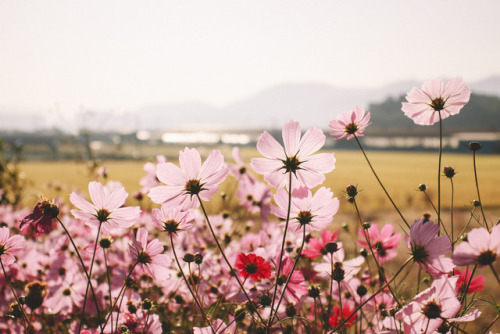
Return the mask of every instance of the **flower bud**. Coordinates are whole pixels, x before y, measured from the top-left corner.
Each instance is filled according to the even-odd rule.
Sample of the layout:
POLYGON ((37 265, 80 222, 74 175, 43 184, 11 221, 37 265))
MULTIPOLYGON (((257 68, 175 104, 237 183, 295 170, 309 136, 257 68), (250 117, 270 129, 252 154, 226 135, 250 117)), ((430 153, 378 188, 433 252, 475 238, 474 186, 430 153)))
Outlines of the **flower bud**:
POLYGON ((418 186, 418 190, 424 192, 427 190, 427 186, 425 184, 421 184, 418 186))
POLYGON ((107 249, 110 248, 111 245, 114 240, 110 237, 109 236, 105 236, 100 239, 99 244, 103 249, 107 249))
POLYGON ((258 296, 258 302, 261 306, 266 307, 271 305, 272 301, 272 299, 269 293, 264 293, 258 296))
POLYGON ((343 269, 342 263, 338 262, 337 261, 334 265, 334 268, 332 273, 332 277, 334 281, 340 282, 344 279, 345 275, 345 271, 343 269))
POLYGON ((292 317, 297 314, 297 312, 294 304, 290 303, 286 306, 285 312, 287 316, 288 317, 292 317))
POLYGON ((137 312, 137 308, 134 304, 132 300, 128 300, 130 301, 127 301, 127 309, 129 313, 134 314, 137 312))
POLYGON ((364 285, 361 285, 357 287, 356 291, 358 295, 358 296, 362 297, 365 296, 368 290, 367 289, 364 285))
POLYGON ((194 256, 194 262, 198 265, 202 264, 203 260, 203 255, 199 253, 196 253, 194 256))
POLYGON ((142 309, 146 311, 150 311, 153 308, 154 304, 150 299, 147 298, 142 301, 142 309))
POLYGON ((47 284, 37 281, 29 283, 26 287, 27 293, 25 297, 25 304, 32 310, 34 310, 42 305, 44 298, 47 293, 47 284))
POLYGON ((454 168, 449 166, 444 166, 443 170, 444 174, 446 177, 451 179, 456 173, 454 168))
POLYGON ((327 252, 332 253, 332 254, 338 251, 338 244, 335 242, 327 242, 325 246, 327 252))
POLYGON ((191 263, 194 262, 195 255, 194 257, 194 255, 190 253, 186 253, 182 259, 183 261, 187 263, 191 263))
POLYGON ((320 293, 320 291, 319 287, 313 285, 309 287, 308 292, 308 296, 314 299, 319 297, 320 293))
POLYGON ((481 206, 481 202, 477 200, 472 200, 472 205, 475 207, 479 207, 481 206))
POLYGON ((240 305, 238 305, 235 310, 234 317, 235 317, 235 321, 240 322, 241 322, 245 319, 246 313, 246 308, 240 305))
POLYGON ((365 258, 367 258, 369 254, 368 252, 365 248, 361 248, 360 251, 360 255, 365 258))
POLYGON ((471 142, 468 144, 468 148, 472 151, 477 151, 481 149, 482 147, 482 145, 480 143, 476 142, 471 142))
POLYGON ((371 223, 369 222, 365 222, 362 224, 362 228, 365 230, 367 230, 371 227, 371 223))
POLYGON ((346 187, 346 192, 348 200, 350 198, 352 198, 353 199, 358 193, 357 187, 353 185, 350 185, 346 187))

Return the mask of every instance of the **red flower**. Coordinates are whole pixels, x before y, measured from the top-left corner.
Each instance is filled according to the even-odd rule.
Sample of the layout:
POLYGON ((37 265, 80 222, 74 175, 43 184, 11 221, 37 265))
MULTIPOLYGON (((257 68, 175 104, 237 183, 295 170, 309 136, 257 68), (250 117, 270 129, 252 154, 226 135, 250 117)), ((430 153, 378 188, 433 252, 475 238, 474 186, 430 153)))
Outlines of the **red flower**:
POLYGON ((341 323, 341 322, 349 317, 350 317, 347 321, 346 321, 342 327, 345 328, 353 326, 355 322, 356 317, 355 315, 351 316, 354 310, 348 305, 343 305, 342 312, 342 318, 341 316, 340 307, 336 305, 332 308, 333 313, 329 319, 329 324, 334 328, 338 327, 341 323))
MULTIPOLYGON (((457 283, 457 287, 460 293, 463 293, 472 275, 472 271, 466 269, 462 272, 456 268, 454 273, 459 275, 457 283)), ((467 291, 467 294, 480 291, 484 288, 485 280, 485 276, 481 275, 476 276, 478 277, 473 278, 471 282, 467 291)))
POLYGON ((22 230, 29 226, 33 226, 37 234, 38 233, 49 233, 52 229, 52 224, 59 213, 59 210, 56 204, 53 202, 44 199, 36 204, 32 212, 23 219, 20 224, 20 229, 22 230))
POLYGON ((253 280, 259 280, 263 278, 270 278, 271 274, 271 265, 267 262, 261 257, 254 254, 250 254, 246 255, 242 253, 239 253, 235 264, 236 268, 240 270, 240 275, 244 278, 250 277, 253 280))

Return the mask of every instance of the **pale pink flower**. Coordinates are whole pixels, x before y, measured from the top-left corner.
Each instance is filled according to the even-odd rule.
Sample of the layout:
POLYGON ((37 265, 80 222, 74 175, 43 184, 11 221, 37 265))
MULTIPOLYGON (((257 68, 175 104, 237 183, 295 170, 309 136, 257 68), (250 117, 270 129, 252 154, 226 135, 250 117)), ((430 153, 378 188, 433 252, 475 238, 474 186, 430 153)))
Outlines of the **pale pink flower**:
POLYGON ((8 227, 0 227, 0 258, 4 266, 5 265, 10 265, 16 261, 15 255, 19 253, 24 250, 25 244, 25 238, 19 235, 14 235, 9 237, 10 232, 8 227))
POLYGON ((442 325, 445 320, 448 322, 471 321, 480 316, 477 310, 463 317, 457 318, 451 318, 457 314, 461 307, 461 303, 456 296, 456 287, 458 276, 449 277, 443 275, 434 280, 431 287, 422 292, 415 297, 412 302, 402 308, 395 317, 403 321, 404 332, 412 334, 432 333, 442 325))
POLYGON ((322 183, 325 179, 324 174, 329 172, 335 168, 335 159, 332 153, 322 153, 314 154, 325 144, 325 136, 321 130, 316 128, 309 128, 301 139, 301 132, 299 123, 295 121, 290 121, 285 124, 282 133, 284 147, 279 144, 278 141, 267 132, 262 133, 257 144, 257 149, 265 158, 255 158, 251 159, 251 167, 258 173, 263 175, 266 181, 277 189, 289 188, 289 177, 291 174, 292 180, 292 189, 303 187, 312 188, 322 183))
POLYGON ((309 239, 308 244, 309 249, 304 249, 301 253, 308 258, 313 259, 327 254, 326 244, 330 242, 337 242, 338 231, 322 230, 320 239, 312 238, 309 239))
MULTIPOLYGON (((299 188, 293 191, 290 206, 290 223, 295 225, 295 230, 300 231, 304 225, 307 233, 313 230, 323 230, 332 222, 334 214, 338 211, 339 205, 339 201, 336 197, 332 198, 333 194, 329 188, 322 187, 313 195, 309 189, 305 188, 299 188)), ((286 190, 282 189, 277 191, 274 197, 277 206, 272 205, 272 211, 278 218, 286 219, 288 210, 288 199, 289 195, 286 190)))
POLYGON ((364 108, 359 106, 355 106, 351 111, 347 111, 342 113, 338 115, 337 119, 329 122, 329 126, 332 131, 328 133, 338 139, 346 137, 348 141, 356 136, 359 137, 364 136, 364 131, 370 124, 370 112, 365 112, 364 108))
POLYGON ((92 226, 97 226, 102 223, 102 228, 103 232, 109 234, 119 228, 129 228, 138 220, 140 213, 140 207, 122 207, 128 195, 123 186, 114 186, 110 191, 108 187, 103 187, 102 183, 95 181, 89 182, 89 193, 92 200, 92 204, 79 195, 73 192, 70 196, 71 203, 81 210, 71 210, 72 214, 77 218, 92 226))
POLYGON ((171 206, 179 206, 185 210, 190 208, 199 207, 198 195, 202 200, 207 201, 216 193, 219 188, 219 184, 224 181, 228 173, 228 168, 224 164, 224 158, 219 150, 213 150, 202 165, 199 152, 195 149, 190 149, 186 147, 179 155, 180 168, 172 163, 162 163, 157 166, 157 178, 166 185, 155 187, 150 190, 149 195, 153 202, 160 204, 167 204, 171 206))
POLYGON ((267 221, 267 216, 270 214, 271 210, 270 204, 271 200, 271 190, 267 184, 255 180, 253 182, 247 181, 243 180, 245 179, 240 180, 236 194, 239 200, 241 205, 244 206, 249 212, 256 213, 260 212, 261 218, 265 221, 267 221))
POLYGON ((477 228, 470 231, 467 236, 467 241, 462 242, 456 246, 451 257, 454 263, 459 266, 468 265, 479 265, 480 267, 492 264, 496 259, 500 257, 500 225, 495 225, 489 233, 485 228, 477 228))
MULTIPOLYGON (((397 248, 400 242, 401 234, 399 233, 394 233, 394 228, 392 224, 385 224, 380 232, 377 224, 372 224, 370 228, 366 232, 372 248, 374 252, 376 258, 379 263, 383 263, 388 261, 396 257, 397 253, 397 248)), ((362 239, 357 242, 368 250, 369 246, 365 238, 364 230, 360 228, 358 233, 362 239)))
POLYGON ((248 171, 249 171, 248 167, 243 161, 239 147, 233 147, 232 151, 232 155, 236 165, 232 164, 228 165, 229 169, 229 173, 237 179, 237 180, 250 183, 250 184, 256 182, 255 177, 251 175, 248 171))
POLYGON ((183 231, 189 229, 194 225, 191 222, 194 218, 193 214, 189 211, 182 211, 179 207, 175 207, 171 208, 166 205, 162 205, 160 209, 154 208, 152 211, 152 219, 155 226, 166 232, 175 234, 179 231, 183 231))
MULTIPOLYGON (((292 274, 286 289, 285 293, 285 299, 295 302, 298 302, 302 296, 308 295, 308 288, 305 284, 305 280, 303 274, 299 271, 295 269, 292 274)), ((282 264, 281 269, 280 276, 277 280, 277 285, 284 286, 289 277, 293 267, 293 262, 288 256, 284 255, 282 258, 282 264)), ((276 259, 276 271, 278 266, 279 260, 279 254, 276 259)))
POLYGON ((140 182, 139 182, 142 187, 140 192, 143 194, 147 194, 151 188, 162 185, 156 176, 156 166, 159 164, 164 163, 168 160, 164 156, 160 155, 156 155, 156 164, 152 162, 147 162, 143 168, 147 175, 141 178, 140 182))
POLYGON ((410 248, 413 259, 420 267, 429 273, 434 276, 445 274, 451 271, 454 267, 454 266, 450 258, 445 257, 445 254, 451 251, 451 242, 447 236, 437 236, 439 230, 439 226, 433 222, 422 219, 414 222, 414 223, 410 228, 410 236, 408 240, 408 247, 410 248))
POLYGON ((170 256, 161 253, 164 251, 163 245, 159 240, 155 239, 148 242, 148 233, 144 228, 140 228, 137 230, 137 234, 133 239, 133 244, 129 244, 130 251, 142 270, 144 272, 154 279, 159 280, 163 280, 169 278, 170 274, 169 266, 171 262, 170 256))
POLYGON ((337 267, 341 268, 343 270, 342 277, 341 281, 348 281, 351 279, 360 271, 361 267, 365 260, 361 255, 353 259, 345 260, 345 250, 341 242, 337 242, 337 250, 332 253, 328 253, 322 257, 322 262, 318 263, 313 263, 313 267, 316 272, 318 272, 318 276, 322 278, 331 278, 334 274, 334 268, 337 267))
POLYGON ((402 102, 402 109, 405 115, 412 119, 416 124, 423 125, 432 125, 439 121, 439 113, 441 114, 441 118, 444 119, 452 115, 458 114, 463 106, 469 102, 471 91, 466 86, 462 78, 458 77, 448 81, 446 84, 442 80, 434 79, 426 82, 422 85, 422 89, 414 87, 406 96, 407 102, 402 102))

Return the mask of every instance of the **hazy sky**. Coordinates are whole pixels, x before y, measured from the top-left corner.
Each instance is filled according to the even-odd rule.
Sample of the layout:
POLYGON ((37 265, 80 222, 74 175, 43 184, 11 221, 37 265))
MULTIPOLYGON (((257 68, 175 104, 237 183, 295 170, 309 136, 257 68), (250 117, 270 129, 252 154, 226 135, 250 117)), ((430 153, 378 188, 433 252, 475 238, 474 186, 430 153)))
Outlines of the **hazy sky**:
POLYGON ((376 87, 402 79, 426 80, 431 78, 461 76, 469 82, 500 74, 500 1, 438 1, 434 0, 402 1, 265 0, 231 1, 200 0, 156 1, 141 0, 95 1, 46 1, 0 0, 0 107, 46 111, 57 105, 63 112, 76 112, 82 104, 89 109, 127 110, 155 103, 199 100, 219 107, 276 84, 291 82, 321 82, 343 87, 376 87))

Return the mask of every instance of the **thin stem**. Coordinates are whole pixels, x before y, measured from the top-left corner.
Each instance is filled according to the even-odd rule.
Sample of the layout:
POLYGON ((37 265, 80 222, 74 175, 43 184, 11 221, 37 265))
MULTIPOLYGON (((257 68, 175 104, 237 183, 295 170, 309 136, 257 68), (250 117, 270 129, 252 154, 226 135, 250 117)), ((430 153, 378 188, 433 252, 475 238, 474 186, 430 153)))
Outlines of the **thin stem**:
MULTIPOLYGON (((340 320, 342 323, 344 319, 343 316, 343 310, 342 299, 341 288, 340 281, 341 280, 337 281, 338 285, 338 294, 339 300, 340 316, 340 320)), ((345 331, 345 330, 342 325, 341 330, 341 332, 344 333, 345 331)))
POLYGON ((357 143, 367 162, 372 172, 376 178, 379 184, 394 207, 407 227, 410 228, 410 226, 402 214, 397 206, 394 202, 376 173, 367 156, 358 138, 354 133, 353 135, 357 143))
POLYGON ((357 306, 355 310, 334 329, 329 333, 331 334, 335 333, 338 329, 342 328, 347 321, 353 316, 365 305, 376 296, 383 291, 386 287, 390 285, 395 278, 401 273, 403 269, 412 259, 412 257, 409 257, 397 272, 391 279, 391 280, 373 294, 362 303, 357 306))
POLYGON ((276 311, 269 324, 270 326, 274 319, 284 296, 289 283, 292 277, 292 275, 301 256, 302 251, 305 244, 306 234, 306 225, 304 225, 303 233, 302 242, 301 246, 299 250, 293 266, 291 271, 287 278, 287 280, 283 289, 283 293, 281 294, 280 298, 276 307, 276 311))
POLYGON ((121 297, 122 293, 124 293, 126 288, 127 282, 136 266, 138 263, 139 262, 135 262, 124 281, 124 282, 115 301, 112 306, 110 312, 106 318, 105 322, 103 326, 105 327, 108 322, 109 321, 113 311, 121 297))
MULTIPOLYGON (((86 277, 89 282, 90 278, 89 273, 88 273, 82 258, 74 242, 74 241, 69 232, 65 226, 59 218, 60 217, 56 217, 57 220, 60 224, 64 230, 70 241, 72 245, 79 260, 86 277)), ((101 321, 99 308, 95 292, 92 283, 90 286, 91 292, 93 296, 95 305, 96 307, 99 325, 102 333, 103 329, 101 321)))
MULTIPOLYGON (((226 256, 216 236, 212 226, 209 219, 206 211, 199 195, 197 194, 198 199, 206 220, 207 224, 216 243, 218 248, 222 255, 225 261, 230 269, 231 273, 236 279, 245 296, 255 310, 257 310, 257 306, 255 304, 251 299, 244 288, 235 271, 226 256)), ((262 317, 259 312, 255 312, 258 316, 263 323, 265 321, 262 317)))
MULTIPOLYGON (((431 199, 425 190, 423 191, 426 197, 433 208, 437 216, 438 212, 438 211, 436 207, 431 199)), ((447 230, 445 225, 443 223, 442 225, 443 229, 447 236, 449 236, 449 234, 447 230)), ((442 221, 441 222, 442 224, 442 221)))
MULTIPOLYGON (((438 171, 437 175, 438 179, 438 224, 439 228, 441 227, 441 181, 441 172, 442 150, 442 119, 440 111, 438 111, 439 119, 439 150, 438 167, 438 171)), ((440 229, 439 229, 438 234, 439 235, 440 233, 440 229)))
MULTIPOLYGON (((474 275, 477 268, 477 265, 475 265, 468 281, 464 289, 462 297, 460 301, 464 306, 466 303, 466 299, 468 290, 472 281, 474 275)), ((465 270, 467 274, 468 271, 468 267, 465 270)))
MULTIPOLYGON (((278 283, 279 277, 281 273, 282 262, 282 258, 284 253, 284 248, 286 241, 286 236, 290 218, 291 207, 292 191, 292 174, 293 173, 289 172, 288 203, 287 214, 285 226, 284 233, 282 241, 281 250, 279 256, 279 261, 274 292, 271 306, 270 315, 270 320, 268 324, 267 332, 269 333, 271 325, 273 318, 273 310, 278 288, 278 283)), ((277 313, 277 309, 275 313, 277 313)))
MULTIPOLYGON (((454 243, 454 226, 453 215, 454 209, 453 211, 454 203, 454 185, 453 180, 454 179, 450 178, 451 188, 451 206, 450 210, 451 230, 451 236, 450 240, 451 240, 452 253, 453 253, 455 241, 454 243)), ((456 275, 455 274, 455 270, 453 267, 452 272, 452 276, 456 275)))
POLYGON ((25 328, 26 332, 28 332, 28 328, 32 327, 31 323, 28 318, 26 314, 24 309, 23 304, 20 303, 19 299, 16 294, 13 286, 12 285, 10 278, 7 274, 3 264, 3 262, 0 256, 0 264, 5 277, 17 303, 17 305, 21 308, 23 319, 23 327, 25 328))
POLYGON ((476 151, 473 151, 473 166, 475 179, 475 183, 477 192, 478 199, 480 206, 485 225, 488 231, 489 231, 488 223, 487 222, 483 208, 482 202, 481 201, 478 183, 477 171, 476 164, 476 151))
MULTIPOLYGON (((81 332, 82 324, 83 323, 85 310, 89 287, 91 284, 91 279, 94 262, 95 258, 97 245, 100 235, 100 231, 102 226, 102 222, 99 222, 99 224, 97 232, 96 239, 94 247, 93 254, 89 271, 86 290, 82 309, 81 319, 79 325, 78 333, 80 333, 81 332)), ((102 332, 102 328, 101 326, 101 330, 102 332)))
MULTIPOLYGON (((108 284, 109 298, 110 307, 112 307, 112 298, 111 283, 107 261, 106 252, 105 248, 102 248, 103 252, 104 260, 105 263, 107 280, 108 284)), ((112 327, 113 319, 111 315, 111 326, 110 330, 112 334, 113 332, 113 325, 112 327)))
POLYGON ((489 266, 491 269, 499 285, 500 285, 500 278, 497 273, 492 264, 490 262, 489 266))
POLYGON ((202 314, 204 321, 209 325, 213 332, 214 333, 216 333, 211 323, 208 319, 206 314, 203 308, 193 292, 181 266, 176 253, 173 241, 173 234, 169 233, 171 245, 174 257, 179 270, 191 294, 202 314))

